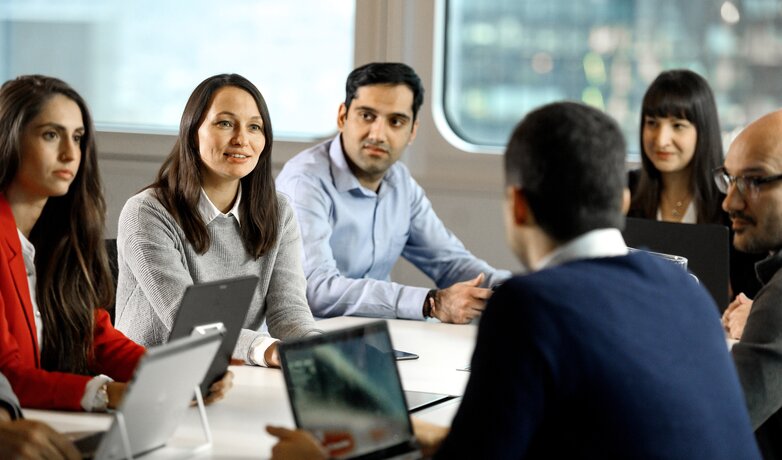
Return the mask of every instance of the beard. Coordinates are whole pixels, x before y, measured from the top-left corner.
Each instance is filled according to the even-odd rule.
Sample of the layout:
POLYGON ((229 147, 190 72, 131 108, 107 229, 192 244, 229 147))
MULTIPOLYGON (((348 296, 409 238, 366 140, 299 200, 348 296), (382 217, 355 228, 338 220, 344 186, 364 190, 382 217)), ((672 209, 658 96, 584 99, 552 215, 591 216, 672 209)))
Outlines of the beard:
POLYGON ((782 248, 782 216, 773 214, 768 216, 766 220, 759 225, 757 219, 754 218, 741 212, 730 212, 730 219, 740 219, 747 223, 746 227, 736 231, 733 237, 733 243, 737 250, 749 253, 767 253, 782 248))

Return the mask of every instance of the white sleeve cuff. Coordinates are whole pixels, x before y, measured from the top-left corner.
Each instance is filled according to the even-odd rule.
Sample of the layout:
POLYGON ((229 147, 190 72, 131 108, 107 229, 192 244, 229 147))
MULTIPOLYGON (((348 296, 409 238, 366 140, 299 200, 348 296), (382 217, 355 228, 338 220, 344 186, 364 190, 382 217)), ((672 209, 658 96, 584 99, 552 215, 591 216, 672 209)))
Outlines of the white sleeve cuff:
POLYGON ((104 384, 115 381, 107 376, 102 374, 92 378, 86 385, 83 396, 80 403, 82 407, 85 411, 90 412, 95 408, 95 404, 98 391, 104 384))
POLYGON ((254 340, 250 348, 249 356, 250 364, 265 367, 269 367, 269 366, 265 359, 265 353, 268 348, 280 340, 265 336, 261 336, 254 340))

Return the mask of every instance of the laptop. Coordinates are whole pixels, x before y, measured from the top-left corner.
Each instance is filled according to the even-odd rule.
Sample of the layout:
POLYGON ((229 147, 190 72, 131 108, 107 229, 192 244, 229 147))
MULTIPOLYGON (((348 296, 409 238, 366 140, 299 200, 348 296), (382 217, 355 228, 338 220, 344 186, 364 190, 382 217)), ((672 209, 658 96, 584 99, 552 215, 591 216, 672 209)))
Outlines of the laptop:
POLYGON ((223 280, 194 284, 186 289, 182 299, 169 336, 169 340, 190 336, 196 328, 202 329, 217 328, 222 326, 225 330, 222 343, 201 384, 202 395, 208 395, 211 384, 223 377, 227 369, 254 295, 259 279, 256 275, 223 280))
POLYGON ((378 321, 280 344, 279 351, 292 411, 297 427, 307 430, 319 438, 329 451, 331 458, 356 459, 421 458, 411 424, 386 322, 378 321))
POLYGON ((132 379, 128 384, 121 403, 108 430, 78 437, 74 441, 83 458, 103 460, 126 458, 126 446, 134 458, 164 446, 179 425, 194 397, 195 389, 203 378, 222 340, 222 331, 214 330, 203 334, 171 341, 165 344, 149 349, 140 361, 132 379))
POLYGON ((687 259, 687 267, 698 279, 711 295, 722 312, 729 304, 729 266, 730 250, 729 229, 725 226, 717 224, 688 224, 664 222, 654 220, 628 217, 623 234, 627 246, 638 249, 647 249, 655 252, 679 256, 687 259))

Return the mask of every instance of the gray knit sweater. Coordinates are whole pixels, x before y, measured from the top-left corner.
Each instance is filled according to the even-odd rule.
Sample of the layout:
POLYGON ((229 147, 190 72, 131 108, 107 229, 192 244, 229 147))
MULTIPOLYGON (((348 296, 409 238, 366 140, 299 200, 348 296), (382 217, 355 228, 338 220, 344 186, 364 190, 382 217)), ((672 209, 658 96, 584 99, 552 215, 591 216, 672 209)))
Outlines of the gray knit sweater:
POLYGON ((261 259, 253 259, 243 246, 239 224, 235 218, 219 216, 207 225, 212 244, 205 254, 198 254, 187 240, 182 229, 149 189, 129 198, 123 208, 119 220, 117 241, 119 274, 116 297, 116 328, 141 345, 150 346, 163 343, 167 340, 182 296, 186 287, 192 284, 246 275, 257 275, 260 280, 234 352, 234 358, 250 361, 250 347, 257 338, 267 335, 259 331, 266 318, 270 335, 280 339, 293 338, 318 332, 306 300, 306 280, 302 268, 300 234, 294 214, 285 197, 277 194, 280 211, 279 235, 276 244, 261 259))

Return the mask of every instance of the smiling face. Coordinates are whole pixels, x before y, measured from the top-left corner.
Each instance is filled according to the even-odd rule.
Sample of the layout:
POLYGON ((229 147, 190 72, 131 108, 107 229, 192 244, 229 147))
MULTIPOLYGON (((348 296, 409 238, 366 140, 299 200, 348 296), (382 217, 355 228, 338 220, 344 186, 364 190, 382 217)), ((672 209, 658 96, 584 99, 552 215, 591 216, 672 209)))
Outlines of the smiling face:
POLYGON ((65 195, 78 172, 82 154, 81 149, 81 139, 85 131, 81 111, 77 103, 62 94, 54 94, 43 106, 39 114, 35 117, 23 128, 21 138, 21 159, 18 170, 6 193, 18 197, 24 197, 29 200, 38 200, 65 195))
POLYGON ((266 141, 263 130, 263 123, 259 109, 251 94, 240 88, 233 86, 226 86, 216 91, 199 127, 197 135, 198 146, 202 163, 201 170, 204 188, 221 188, 226 185, 238 186, 239 180, 251 173, 258 163, 259 157, 264 148, 266 141))
POLYGON ((405 84, 378 84, 359 87, 348 109, 343 102, 339 109, 338 124, 341 135, 343 149, 352 171, 362 185, 371 190, 377 190, 385 173, 400 157, 406 148, 415 138, 418 122, 413 120, 413 92, 405 84))
POLYGON ((674 117, 663 117, 645 116, 642 133, 644 153, 658 170, 663 174, 668 173, 676 173, 689 170, 693 159, 697 142, 697 131, 695 125, 686 119, 674 117))

